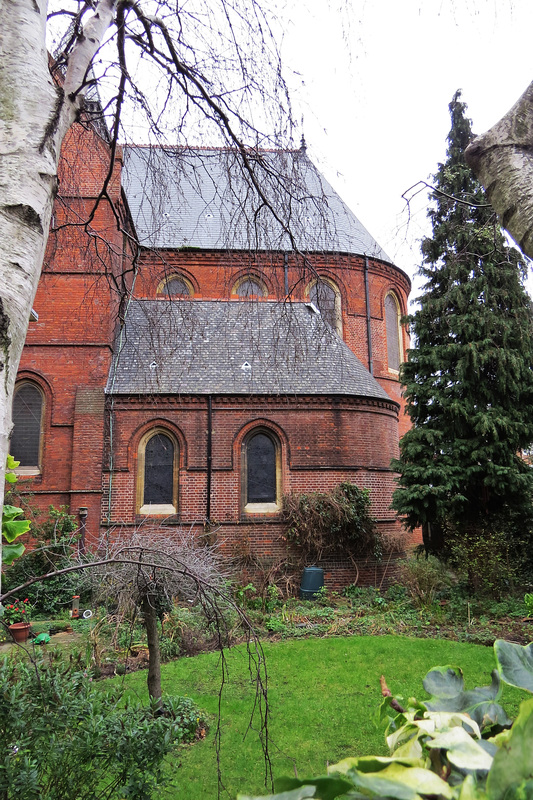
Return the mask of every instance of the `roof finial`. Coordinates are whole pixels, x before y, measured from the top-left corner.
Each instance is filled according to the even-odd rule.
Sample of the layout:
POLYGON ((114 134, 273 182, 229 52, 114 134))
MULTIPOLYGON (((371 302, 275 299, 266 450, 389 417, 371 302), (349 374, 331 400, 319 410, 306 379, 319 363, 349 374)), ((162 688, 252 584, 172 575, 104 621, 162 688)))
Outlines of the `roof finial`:
POLYGON ((307 146, 304 134, 302 133, 301 139, 300 150, 301 152, 305 154, 307 150, 307 146))

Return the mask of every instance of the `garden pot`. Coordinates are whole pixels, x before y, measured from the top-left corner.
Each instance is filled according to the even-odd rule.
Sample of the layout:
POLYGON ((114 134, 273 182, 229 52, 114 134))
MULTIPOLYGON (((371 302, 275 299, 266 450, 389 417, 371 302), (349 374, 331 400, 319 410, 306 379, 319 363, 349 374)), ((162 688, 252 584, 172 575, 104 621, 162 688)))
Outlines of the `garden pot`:
POLYGON ((29 636, 30 628, 30 623, 19 622, 9 625, 9 630, 15 642, 20 643, 26 642, 29 636))

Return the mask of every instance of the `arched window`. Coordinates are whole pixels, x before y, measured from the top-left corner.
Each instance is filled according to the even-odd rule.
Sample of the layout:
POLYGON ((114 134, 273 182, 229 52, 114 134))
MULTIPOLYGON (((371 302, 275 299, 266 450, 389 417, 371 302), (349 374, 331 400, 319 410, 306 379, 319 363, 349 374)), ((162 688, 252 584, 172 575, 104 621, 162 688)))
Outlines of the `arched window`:
POLYGON ((308 286, 308 295, 309 299, 318 309, 322 317, 340 336, 342 332, 341 325, 341 299, 339 290, 329 279, 320 278, 308 286))
POLYGON ((137 504, 139 513, 149 515, 169 515, 177 512, 178 462, 178 448, 176 440, 167 431, 158 430, 149 432, 142 440, 139 446, 137 504))
POLYGON ((16 460, 20 462, 19 472, 29 474, 36 474, 40 473, 43 424, 44 400, 42 390, 32 383, 25 381, 17 385, 15 389, 13 404, 13 421, 14 425, 10 445, 10 452, 16 460))
POLYGON ((281 480, 280 457, 280 442, 270 431, 260 429, 252 432, 246 439, 243 446, 243 504, 245 512, 254 513, 261 513, 276 512, 280 510, 281 480))
POLYGON ((232 290, 232 294, 237 294, 239 297, 244 298, 263 297, 267 295, 267 290, 265 284, 258 278, 252 275, 248 275, 236 282, 232 290))
POLYGON ((397 298, 393 293, 388 293, 384 299, 387 346, 388 369, 394 371, 399 371, 400 363, 402 359, 401 352, 400 308, 397 298))
POLYGON ((186 296, 194 296, 194 291, 192 285, 183 275, 174 275, 167 278, 158 286, 157 293, 167 297, 186 296))

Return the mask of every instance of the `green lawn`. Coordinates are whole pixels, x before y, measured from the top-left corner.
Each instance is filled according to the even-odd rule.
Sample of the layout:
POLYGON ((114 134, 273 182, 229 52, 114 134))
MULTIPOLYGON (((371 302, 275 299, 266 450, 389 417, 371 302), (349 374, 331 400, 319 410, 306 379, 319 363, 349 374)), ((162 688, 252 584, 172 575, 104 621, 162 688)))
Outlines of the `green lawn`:
MULTIPOLYGON (((447 664, 462 666, 468 688, 489 683, 494 661, 492 648, 449 641, 412 639, 390 636, 347 638, 307 639, 265 644, 269 681, 270 722, 270 751, 274 776, 293 775, 295 767, 300 777, 325 772, 327 761, 333 763, 346 756, 386 752, 383 730, 378 724, 377 713, 381 698, 378 678, 383 673, 393 694, 424 697, 421 681, 430 667, 447 664)), ((218 654, 210 653, 166 664, 163 669, 163 688, 166 693, 191 696, 210 717, 211 731, 205 740, 179 751, 171 760, 172 786, 163 796, 175 800, 211 800, 217 797, 217 776, 214 736, 221 673, 218 654)), ((236 798, 237 792, 264 794, 264 764, 256 730, 247 731, 255 691, 247 671, 248 660, 244 649, 236 648, 228 654, 230 676, 223 695, 222 720, 221 771, 226 790, 222 797, 236 798)), ((141 697, 146 698, 144 671, 125 678, 127 687, 141 697)), ((516 713, 519 694, 507 687, 503 702, 510 714, 516 713)))

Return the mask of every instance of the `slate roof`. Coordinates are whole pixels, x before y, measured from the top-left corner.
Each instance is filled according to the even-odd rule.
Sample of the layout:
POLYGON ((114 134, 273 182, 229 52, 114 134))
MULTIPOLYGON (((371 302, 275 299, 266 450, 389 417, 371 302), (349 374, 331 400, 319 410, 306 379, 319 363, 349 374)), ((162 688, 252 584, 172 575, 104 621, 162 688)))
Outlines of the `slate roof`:
POLYGON ((346 395, 391 400, 354 354, 310 304, 257 301, 134 300, 130 303, 124 327, 115 346, 116 357, 110 374, 106 391, 112 394, 264 394, 346 395))
MULTIPOLYGON (((139 239, 145 247, 174 248, 190 247, 208 249, 292 251, 291 241, 280 223, 264 204, 235 151, 218 149, 161 148, 137 146, 124 146, 123 185, 139 239)), ((392 263, 389 257, 311 162, 304 150, 263 152, 257 160, 250 156, 257 183, 282 222, 290 227, 297 249, 309 252, 335 252, 366 255, 392 263)))

